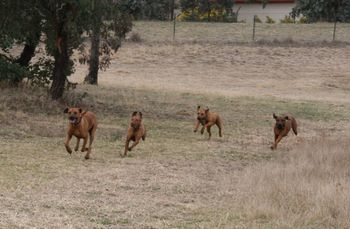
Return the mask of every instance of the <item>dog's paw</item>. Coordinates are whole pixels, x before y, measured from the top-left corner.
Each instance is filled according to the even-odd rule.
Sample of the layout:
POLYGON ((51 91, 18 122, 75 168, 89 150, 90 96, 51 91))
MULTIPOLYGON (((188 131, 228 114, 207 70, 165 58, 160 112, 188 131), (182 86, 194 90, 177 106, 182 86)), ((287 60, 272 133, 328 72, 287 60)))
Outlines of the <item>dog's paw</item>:
POLYGON ((66 146, 66 151, 70 154, 72 154, 72 152, 71 148, 66 146))
POLYGON ((88 154, 86 154, 85 157, 86 160, 90 159, 90 155, 88 154))
POLYGON ((273 145, 269 148, 272 150, 275 150, 275 147, 273 145))
POLYGON ((75 148, 74 149, 75 152, 79 151, 79 148, 77 147, 75 148))
POLYGON ((133 149, 130 147, 129 146, 128 151, 131 151, 133 149))
POLYGON ((81 151, 82 152, 88 151, 90 149, 88 148, 82 148, 81 151))
POLYGON ((192 132, 196 133, 198 131, 196 129, 192 132))

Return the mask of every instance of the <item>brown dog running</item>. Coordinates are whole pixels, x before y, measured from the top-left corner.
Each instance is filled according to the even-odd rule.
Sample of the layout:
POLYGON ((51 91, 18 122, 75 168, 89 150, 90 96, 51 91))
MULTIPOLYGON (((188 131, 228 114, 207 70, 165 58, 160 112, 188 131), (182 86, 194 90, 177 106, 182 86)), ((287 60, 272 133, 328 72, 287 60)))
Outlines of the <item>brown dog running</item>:
POLYGON ((209 112, 209 108, 204 109, 199 106, 197 108, 197 122, 195 127, 194 132, 197 132, 198 129, 200 124, 203 126, 201 130, 201 134, 205 133, 204 132, 205 127, 206 128, 208 133, 209 133, 209 140, 211 137, 211 125, 212 127, 215 123, 218 127, 219 129, 219 136, 222 137, 222 121, 220 117, 217 113, 211 112, 209 112))
POLYGON ((273 117, 276 121, 276 123, 274 127, 274 143, 272 147, 271 145, 271 149, 273 150, 277 148, 277 144, 280 142, 283 137, 287 136, 291 128, 292 129, 296 136, 297 134, 297 123, 295 119, 295 118, 290 115, 276 116, 274 112, 273 114, 273 117))
POLYGON ((125 146, 124 156, 126 156, 128 151, 130 151, 139 143, 141 139, 144 141, 145 141, 146 135, 146 130, 142 122, 142 113, 137 111, 136 111, 132 113, 131 121, 127 131, 127 134, 125 146), (130 141, 134 141, 134 142, 129 148, 129 145, 130 141))
POLYGON ((82 108, 66 108, 63 112, 68 114, 69 124, 68 123, 67 137, 65 142, 65 146, 68 153, 71 155, 72 151, 69 145, 71 139, 73 135, 77 138, 77 142, 74 150, 78 152, 80 139, 83 138, 83 144, 81 149, 81 153, 87 151, 86 156, 85 154, 85 159, 89 159, 91 152, 91 146, 94 139, 97 126, 97 121, 94 113, 87 111, 82 112, 82 108), (87 149, 86 146, 89 137, 89 145, 87 149))

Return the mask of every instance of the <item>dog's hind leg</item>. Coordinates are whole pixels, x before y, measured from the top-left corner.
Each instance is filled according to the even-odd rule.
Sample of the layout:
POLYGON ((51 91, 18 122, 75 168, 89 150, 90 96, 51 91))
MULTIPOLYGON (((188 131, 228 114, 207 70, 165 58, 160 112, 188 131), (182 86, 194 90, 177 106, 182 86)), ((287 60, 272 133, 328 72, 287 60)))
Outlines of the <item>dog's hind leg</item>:
POLYGON ((296 136, 297 134, 297 123, 295 119, 293 117, 291 121, 293 131, 295 134, 296 136))
POLYGON ((80 138, 77 137, 77 140, 76 145, 74 149, 76 151, 78 151, 79 148, 80 138))
POLYGON ((95 127, 90 131, 89 136, 89 146, 87 150, 87 152, 85 156, 85 159, 89 159, 90 157, 91 152, 92 148, 92 144, 94 140, 95 130, 96 132, 96 127, 95 127))
POLYGON ((219 130, 219 136, 222 137, 222 125, 221 120, 218 120, 216 123, 217 126, 219 130))

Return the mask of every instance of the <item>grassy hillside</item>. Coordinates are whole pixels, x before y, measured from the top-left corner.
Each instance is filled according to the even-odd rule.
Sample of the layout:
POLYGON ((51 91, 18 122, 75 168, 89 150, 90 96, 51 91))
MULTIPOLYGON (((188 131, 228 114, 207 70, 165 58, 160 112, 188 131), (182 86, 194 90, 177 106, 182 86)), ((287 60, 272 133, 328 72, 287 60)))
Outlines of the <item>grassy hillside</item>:
POLYGON ((34 226, 73 227, 187 227, 262 227, 273 228, 288 227, 341 227, 349 223, 347 209, 349 197, 346 191, 333 200, 340 186, 344 191, 348 186, 346 160, 347 142, 326 139, 337 132, 333 129, 349 121, 349 107, 320 103, 281 101, 272 98, 260 99, 249 97, 215 97, 204 94, 194 94, 117 88, 80 86, 77 90, 67 94, 65 100, 96 112, 99 122, 99 126, 91 160, 85 161, 81 152, 66 154, 63 143, 67 121, 62 111, 66 105, 48 100, 44 91, 34 92, 27 88, 15 90, 4 89, 0 98, 1 140, 3 146, 0 151, 1 197, 5 207, 0 221, 2 226, 30 227, 34 226), (294 111, 300 123, 300 136, 291 135, 280 143, 278 151, 273 152, 268 148, 272 142, 272 111, 294 111), (196 104, 204 104, 221 114, 224 120, 224 137, 220 139, 214 127, 212 140, 207 142, 207 136, 193 133, 196 104), (148 131, 148 138, 125 158, 120 158, 119 153, 123 151, 124 137, 130 114, 134 109, 141 109, 145 115, 144 121, 148 131), (324 136, 324 140, 316 140, 318 135, 324 136))

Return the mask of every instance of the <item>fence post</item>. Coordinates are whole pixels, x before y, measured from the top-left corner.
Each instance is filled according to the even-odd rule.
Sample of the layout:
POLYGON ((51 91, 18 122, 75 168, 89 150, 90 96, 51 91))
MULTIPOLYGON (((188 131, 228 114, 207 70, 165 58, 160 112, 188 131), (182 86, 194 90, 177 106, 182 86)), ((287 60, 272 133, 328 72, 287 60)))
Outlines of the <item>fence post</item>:
POLYGON ((252 40, 254 43, 255 39, 255 34, 256 20, 256 15, 254 15, 253 20, 253 31, 252 40))
POLYGON ((335 19, 333 33, 333 41, 335 41, 336 32, 336 28, 337 20, 335 19))
POLYGON ((173 20, 173 43, 175 41, 175 37, 176 27, 176 15, 173 20))

